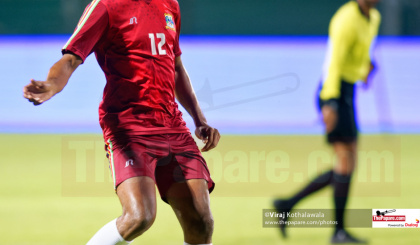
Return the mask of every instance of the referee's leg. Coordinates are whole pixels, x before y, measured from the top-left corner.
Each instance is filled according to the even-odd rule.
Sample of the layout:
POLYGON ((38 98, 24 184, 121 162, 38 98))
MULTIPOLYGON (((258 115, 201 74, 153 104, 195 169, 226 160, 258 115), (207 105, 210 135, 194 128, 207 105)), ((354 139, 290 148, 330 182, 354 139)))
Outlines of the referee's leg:
POLYGON ((334 172, 341 175, 351 175, 353 172, 355 168, 357 156, 357 140, 355 140, 351 142, 335 142, 332 144, 334 149, 334 151, 337 157, 337 163, 334 168, 334 172))
POLYGON ((192 179, 182 183, 174 183, 168 191, 166 196, 168 201, 175 213, 182 227, 184 235, 184 240, 186 244, 212 244, 212 237, 214 226, 214 222, 210 208, 210 200, 207 181, 203 179, 192 179))
POLYGON ((335 232, 331 242, 334 243, 351 242, 349 243, 358 242, 363 242, 353 237, 345 231, 344 224, 344 218, 346 206, 348 199, 351 180, 352 175, 355 168, 357 156, 357 139, 351 142, 335 142, 332 144, 337 158, 337 163, 334 168, 333 179, 334 194, 335 212, 337 223, 335 232))

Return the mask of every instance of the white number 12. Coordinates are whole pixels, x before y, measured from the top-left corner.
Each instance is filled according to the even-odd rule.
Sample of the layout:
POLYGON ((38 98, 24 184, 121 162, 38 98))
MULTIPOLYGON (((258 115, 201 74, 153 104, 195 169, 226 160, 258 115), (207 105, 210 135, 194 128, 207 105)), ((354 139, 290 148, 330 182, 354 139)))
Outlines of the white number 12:
MULTIPOLYGON (((159 55, 167 55, 166 50, 162 49, 163 46, 166 42, 165 34, 163 33, 156 33, 156 37, 161 40, 160 41, 158 45, 158 49, 159 55)), ((151 43, 152 55, 157 55, 156 45, 155 40, 155 36, 153 33, 149 33, 149 38, 151 39, 151 43)))

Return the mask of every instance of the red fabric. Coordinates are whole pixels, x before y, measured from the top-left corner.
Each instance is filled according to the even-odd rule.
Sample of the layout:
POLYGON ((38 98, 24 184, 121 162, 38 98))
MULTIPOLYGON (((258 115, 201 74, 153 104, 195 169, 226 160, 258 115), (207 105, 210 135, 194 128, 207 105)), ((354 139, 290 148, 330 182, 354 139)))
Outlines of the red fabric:
POLYGON ((174 90, 175 86, 175 57, 182 55, 179 46, 180 20, 180 12, 178 2, 174 0, 141 0, 137 1, 117 0, 96 0, 86 10, 73 37, 62 53, 73 53, 81 57, 84 61, 90 53, 95 52, 96 58, 106 77, 107 82, 99 109, 100 123, 106 140, 113 134, 122 132, 132 135, 146 135, 166 133, 181 133, 189 131, 186 126, 175 100, 174 90), (98 1, 97 7, 91 7, 98 1))
POLYGON ((180 134, 144 135, 133 136, 119 135, 113 136, 110 140, 111 142, 107 144, 108 157, 110 162, 110 168, 115 174, 115 185, 116 187, 124 181, 132 177, 147 176, 155 180, 158 189, 163 200, 166 201, 165 197, 167 192, 173 183, 182 182, 191 179, 203 179, 207 181, 210 192, 212 191, 215 185, 211 178, 207 165, 190 133, 184 133, 180 134))

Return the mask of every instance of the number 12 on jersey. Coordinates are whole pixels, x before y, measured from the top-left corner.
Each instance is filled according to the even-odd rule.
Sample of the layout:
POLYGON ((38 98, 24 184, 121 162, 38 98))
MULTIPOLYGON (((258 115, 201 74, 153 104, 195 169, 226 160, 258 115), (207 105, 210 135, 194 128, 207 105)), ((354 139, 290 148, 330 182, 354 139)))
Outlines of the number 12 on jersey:
POLYGON ((167 54, 166 50, 165 50, 162 48, 165 43, 166 43, 165 34, 163 33, 156 33, 156 38, 161 40, 160 41, 158 44, 157 49, 156 51, 155 33, 149 33, 149 37, 151 41, 151 43, 152 55, 156 55, 159 53, 159 55, 165 55, 167 54), (158 49, 158 53, 157 52, 158 49))

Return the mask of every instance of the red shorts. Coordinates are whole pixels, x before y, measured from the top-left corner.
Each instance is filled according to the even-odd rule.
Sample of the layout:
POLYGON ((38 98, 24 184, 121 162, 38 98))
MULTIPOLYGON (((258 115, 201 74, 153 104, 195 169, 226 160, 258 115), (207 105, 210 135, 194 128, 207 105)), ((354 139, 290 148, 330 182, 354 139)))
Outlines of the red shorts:
POLYGON ((160 193, 162 199, 166 202, 165 195, 173 183, 182 182, 191 179, 203 179, 207 181, 210 193, 215 185, 211 178, 207 165, 190 133, 179 133, 177 134, 145 135, 130 136, 126 135, 116 135, 110 138, 106 144, 107 156, 109 160, 111 173, 114 181, 115 188, 124 181, 132 177, 147 176, 154 179, 160 193))

